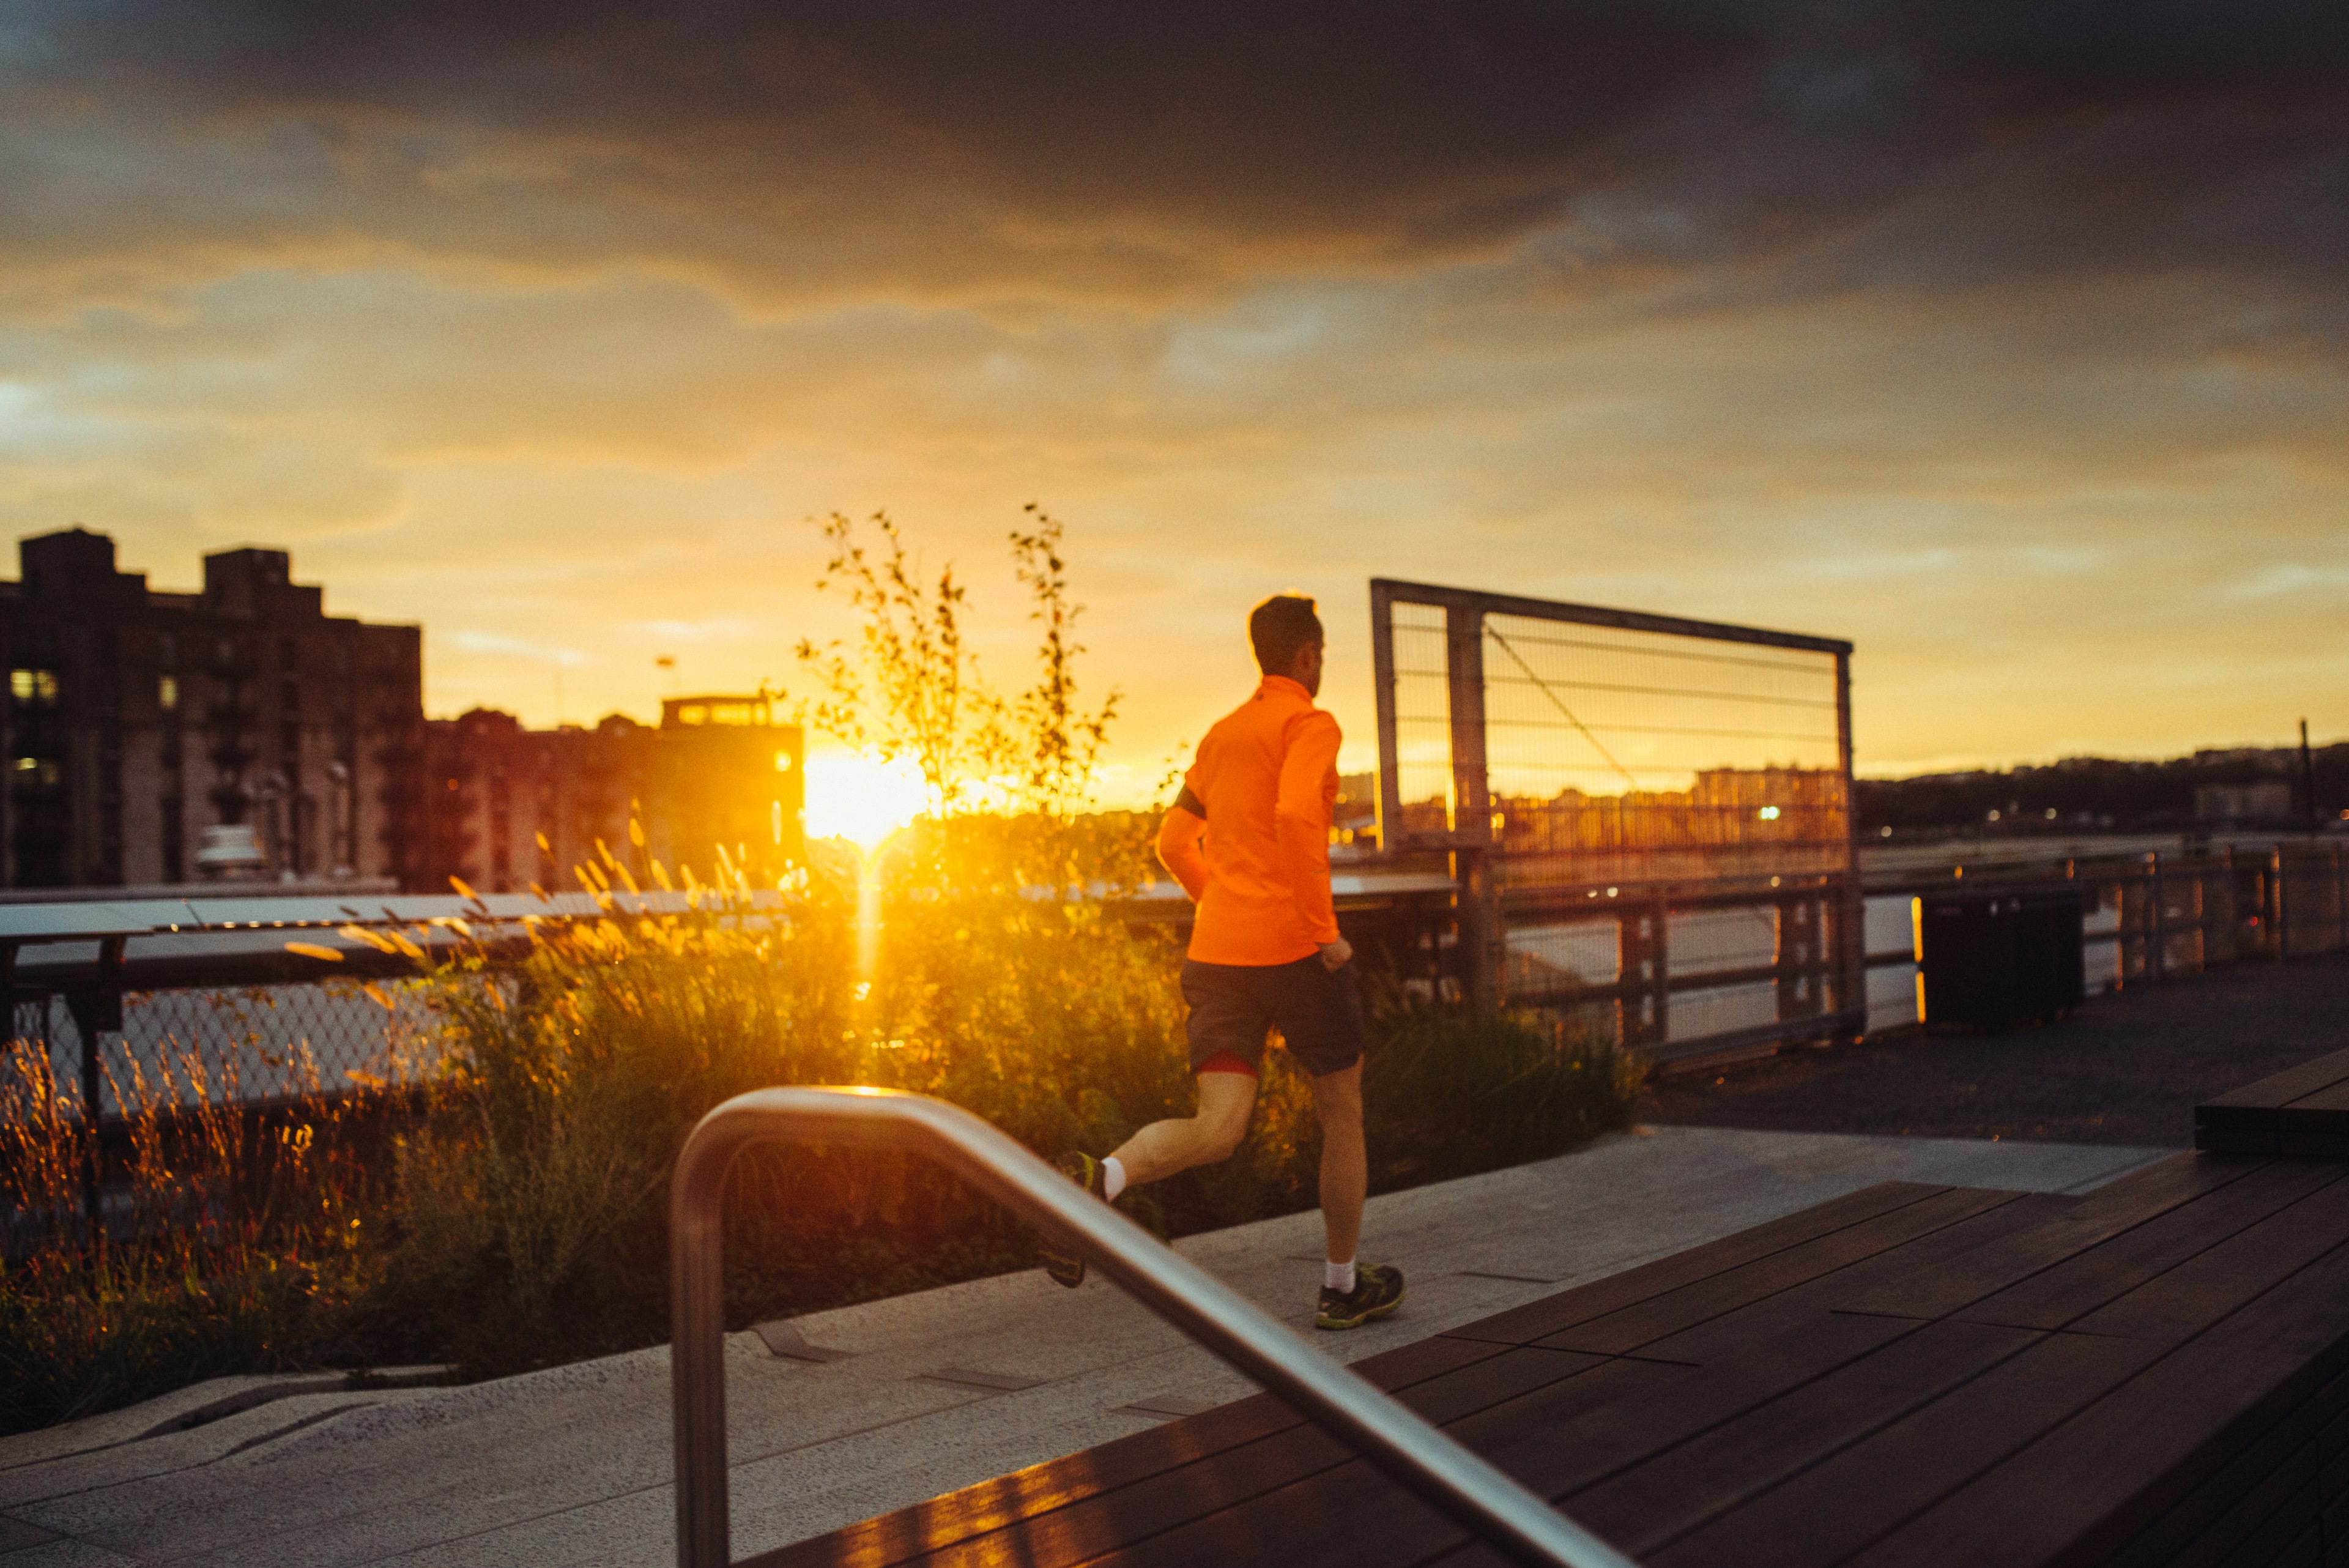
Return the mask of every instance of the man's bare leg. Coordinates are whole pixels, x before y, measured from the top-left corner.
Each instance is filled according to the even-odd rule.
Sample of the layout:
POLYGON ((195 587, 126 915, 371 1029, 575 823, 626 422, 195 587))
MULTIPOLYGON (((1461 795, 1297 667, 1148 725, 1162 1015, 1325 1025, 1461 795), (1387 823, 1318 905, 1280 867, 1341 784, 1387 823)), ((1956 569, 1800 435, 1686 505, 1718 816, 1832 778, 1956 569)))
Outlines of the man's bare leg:
POLYGON ((1349 1068, 1309 1079, 1322 1133, 1319 1193, 1324 1220, 1328 1261, 1342 1264, 1355 1260, 1366 1196, 1367 1168, 1361 1092, 1361 1064, 1358 1061, 1349 1068))
MULTIPOLYGON (((1237 1150, 1246 1135, 1257 1087, 1257 1078, 1246 1074, 1216 1071, 1197 1075, 1198 1107, 1195 1116, 1154 1121, 1138 1131, 1112 1155, 1123 1169, 1128 1187, 1163 1179, 1192 1167, 1222 1161, 1237 1150)), ((1359 1220, 1360 1197, 1355 1209, 1359 1220)))

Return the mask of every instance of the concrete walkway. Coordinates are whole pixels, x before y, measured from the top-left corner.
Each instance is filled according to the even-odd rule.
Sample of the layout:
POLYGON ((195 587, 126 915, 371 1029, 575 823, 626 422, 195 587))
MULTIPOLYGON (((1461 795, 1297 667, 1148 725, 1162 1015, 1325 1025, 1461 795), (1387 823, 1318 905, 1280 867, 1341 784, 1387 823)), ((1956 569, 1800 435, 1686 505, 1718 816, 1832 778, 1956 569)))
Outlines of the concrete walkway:
MULTIPOLYGON (((139 1562, 235 1564, 657 1564, 674 1561, 667 1354, 664 1347, 462 1388, 350 1390, 311 1379, 225 1379, 131 1410, 0 1442, 0 1568, 61 1568, 139 1562)), ((730 1393, 735 1555, 746 1556, 1250 1393, 1252 1387, 1102 1282, 1065 1293, 1033 1272, 812 1315, 771 1336, 732 1335, 730 1393)), ((1365 1254, 1404 1267, 1412 1293, 1395 1318, 1345 1335, 1314 1334, 1306 1324, 1319 1270, 1319 1220, 1309 1213, 1191 1239, 1180 1250, 1285 1320, 1319 1349, 1349 1361, 1889 1179, 2038 1191, 2082 1191, 2172 1152, 2167 1149, 1661 1127, 1613 1136, 1574 1156, 1372 1200, 1365 1254)))

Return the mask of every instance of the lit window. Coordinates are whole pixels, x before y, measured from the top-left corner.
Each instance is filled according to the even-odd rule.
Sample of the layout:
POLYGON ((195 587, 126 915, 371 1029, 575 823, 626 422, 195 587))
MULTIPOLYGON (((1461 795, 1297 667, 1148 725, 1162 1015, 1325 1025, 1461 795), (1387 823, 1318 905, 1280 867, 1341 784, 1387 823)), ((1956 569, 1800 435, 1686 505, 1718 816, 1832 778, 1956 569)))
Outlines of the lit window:
POLYGON ((774 769, 780 773, 791 771, 794 763, 791 754, 788 751, 778 751, 774 756, 774 769))
POLYGON ((158 689, 158 707, 164 711, 175 711, 179 704, 179 684, 175 676, 166 674, 160 678, 158 689))
POLYGON ((18 703, 54 704, 58 697, 58 684, 56 673, 52 670, 35 669, 16 669, 11 671, 10 688, 12 695, 18 703))
POLYGON ((1760 819, 1766 821, 1775 821, 1778 819, 1781 814, 1781 808, 1775 805, 1766 805, 1760 808, 1758 814, 1760 819))
POLYGON ((679 707, 676 711, 679 725, 697 726, 709 722, 708 708, 700 704, 687 704, 679 707))

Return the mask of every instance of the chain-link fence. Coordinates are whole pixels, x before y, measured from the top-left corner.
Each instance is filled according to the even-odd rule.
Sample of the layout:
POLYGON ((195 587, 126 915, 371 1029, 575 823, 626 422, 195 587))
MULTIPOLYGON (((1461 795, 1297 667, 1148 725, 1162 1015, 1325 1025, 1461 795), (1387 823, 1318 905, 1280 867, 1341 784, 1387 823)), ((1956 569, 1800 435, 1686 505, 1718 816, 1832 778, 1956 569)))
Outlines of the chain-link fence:
MULTIPOLYGON (((343 981, 132 992, 120 997, 120 1028, 92 1028, 98 1046, 97 1082, 101 1118, 150 1109, 178 1110, 205 1100, 218 1104, 263 1103, 415 1082, 438 1061, 440 1037, 419 981, 388 978, 362 982, 343 981)), ((76 1009, 63 993, 16 1002, 11 1036, 18 1049, 46 1053, 48 1078, 78 1106, 87 1074, 90 1009, 76 1009)))

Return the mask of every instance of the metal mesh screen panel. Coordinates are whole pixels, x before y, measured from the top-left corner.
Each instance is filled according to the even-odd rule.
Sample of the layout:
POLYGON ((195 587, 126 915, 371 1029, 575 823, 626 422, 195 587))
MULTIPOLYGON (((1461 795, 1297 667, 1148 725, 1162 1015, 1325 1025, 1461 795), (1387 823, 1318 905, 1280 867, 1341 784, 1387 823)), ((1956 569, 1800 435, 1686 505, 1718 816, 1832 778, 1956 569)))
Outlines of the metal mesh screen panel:
POLYGON ((1487 769, 1506 877, 1514 884, 1840 873, 1849 866, 1848 801, 1841 768, 1837 659, 1830 654, 1494 614, 1484 617, 1487 769))

